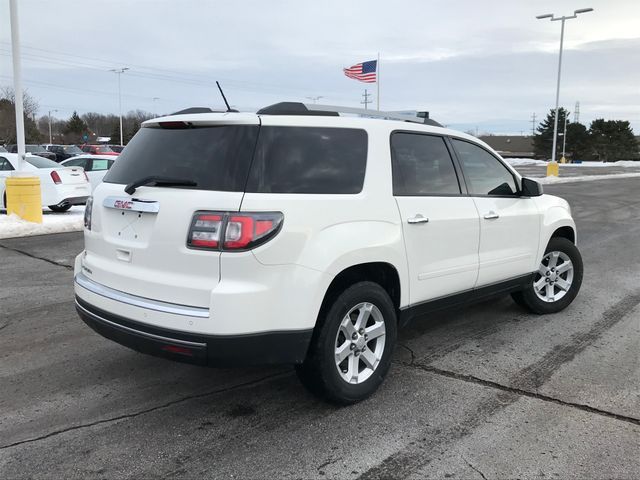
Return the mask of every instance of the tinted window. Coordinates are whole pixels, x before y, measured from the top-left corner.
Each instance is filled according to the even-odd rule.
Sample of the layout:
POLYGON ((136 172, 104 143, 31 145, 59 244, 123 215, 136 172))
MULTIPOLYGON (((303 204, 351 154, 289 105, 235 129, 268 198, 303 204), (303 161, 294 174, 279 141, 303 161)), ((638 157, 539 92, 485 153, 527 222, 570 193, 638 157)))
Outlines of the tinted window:
POLYGON ((26 161, 37 168, 56 168, 60 166, 60 165, 52 160, 42 157, 37 156, 27 156, 26 161))
POLYGON ((13 166, 11 164, 6 158, 2 157, 0 157, 0 171, 8 171, 13 170, 13 166))
POLYGON ((66 161, 64 162, 64 166, 78 166, 82 167, 86 169, 87 167, 88 160, 86 159, 71 159, 73 160, 66 161))
POLYGON ((171 129, 144 127, 140 129, 106 175, 104 181, 111 183, 126 184, 150 176, 159 176, 196 182, 196 189, 228 191, 243 191, 246 181, 258 130, 258 126, 242 125, 228 125, 208 127, 171 129))
POLYGON ((93 159, 92 164, 91 171, 100 171, 107 170, 109 167, 109 160, 103 159, 93 159))
POLYGON ((362 190, 365 172, 367 155, 367 134, 365 130, 355 129, 308 127, 261 127, 258 144, 246 191, 263 193, 354 194, 362 190))
POLYGON ((394 194, 410 196, 447 194, 460 194, 460 189, 453 163, 443 137, 405 133, 394 133, 391 138, 393 182, 394 194))
POLYGON ((33 153, 37 153, 46 152, 46 149, 40 145, 26 145, 25 148, 26 152, 33 153))
POLYGON ((65 153, 70 154, 81 154, 82 150, 76 146, 74 145, 68 145, 70 146, 58 147, 57 146, 58 150, 56 151, 63 150, 64 150, 65 153))
POLYGON ((469 192, 476 195, 513 195, 517 193, 516 183, 514 178, 510 171, 495 157, 485 150, 469 142, 453 139, 453 143, 463 168, 469 192))

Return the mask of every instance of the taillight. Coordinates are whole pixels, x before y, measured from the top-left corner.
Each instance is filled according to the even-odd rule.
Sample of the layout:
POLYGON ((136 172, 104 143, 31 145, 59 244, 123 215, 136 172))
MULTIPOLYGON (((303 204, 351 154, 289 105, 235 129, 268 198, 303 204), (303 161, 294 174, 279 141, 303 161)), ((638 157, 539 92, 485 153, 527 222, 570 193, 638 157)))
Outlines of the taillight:
POLYGON ((196 212, 193 217, 187 241, 187 245, 192 248, 198 248, 227 251, 242 251, 254 248, 267 242, 277 234, 283 222, 283 214, 278 212, 233 213, 229 212, 196 212))
POLYGON ((59 175, 57 171, 56 172, 55 170, 51 172, 50 175, 52 179, 55 184, 61 184, 62 182, 59 175))
POLYGON ((92 213, 92 209, 93 197, 89 196, 86 201, 85 209, 84 214, 84 226, 87 230, 91 230, 92 213))

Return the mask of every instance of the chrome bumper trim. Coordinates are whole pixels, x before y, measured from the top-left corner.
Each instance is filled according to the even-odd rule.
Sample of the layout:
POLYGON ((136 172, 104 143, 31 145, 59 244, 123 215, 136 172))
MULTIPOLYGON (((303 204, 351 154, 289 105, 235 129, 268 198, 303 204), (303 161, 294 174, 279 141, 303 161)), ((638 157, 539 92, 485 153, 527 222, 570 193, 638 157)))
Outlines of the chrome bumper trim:
POLYGON ((78 273, 75 277, 75 283, 81 287, 91 292, 109 299, 138 307, 170 314, 203 318, 209 318, 210 311, 206 308, 182 305, 154 300, 126 293, 100 284, 90 279, 82 273, 78 273))
POLYGON ((206 347, 206 343, 193 342, 166 337, 145 332, 138 330, 113 322, 86 309, 76 300, 75 305, 85 313, 101 322, 108 324, 115 328, 122 329, 134 334, 174 344, 179 344, 192 347, 206 347))

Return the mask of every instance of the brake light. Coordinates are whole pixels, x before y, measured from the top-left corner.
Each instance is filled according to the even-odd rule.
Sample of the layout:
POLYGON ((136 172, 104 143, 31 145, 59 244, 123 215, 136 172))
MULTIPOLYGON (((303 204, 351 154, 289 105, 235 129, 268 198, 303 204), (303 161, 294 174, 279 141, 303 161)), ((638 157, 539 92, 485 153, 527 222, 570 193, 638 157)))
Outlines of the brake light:
POLYGON ((233 213, 229 212, 196 212, 192 220, 187 242, 188 247, 204 249, 228 251, 242 251, 254 248, 267 242, 277 234, 283 222, 283 214, 278 212, 233 213))
POLYGON ((52 179, 55 184, 61 184, 62 182, 60 177, 57 171, 52 171, 50 174, 50 175, 52 179))

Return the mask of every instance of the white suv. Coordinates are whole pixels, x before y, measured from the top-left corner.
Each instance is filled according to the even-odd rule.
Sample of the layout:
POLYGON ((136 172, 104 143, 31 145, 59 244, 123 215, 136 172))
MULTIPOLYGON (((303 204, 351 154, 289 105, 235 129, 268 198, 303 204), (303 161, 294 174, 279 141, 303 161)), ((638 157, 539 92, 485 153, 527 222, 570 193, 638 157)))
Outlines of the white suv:
POLYGON ((501 293, 511 293, 517 303, 536 313, 556 313, 572 303, 582 282, 582 259, 575 245, 577 232, 566 200, 543 194, 539 183, 522 178, 487 145, 473 137, 426 122, 345 116, 317 105, 285 103, 268 107, 254 114, 189 111, 146 121, 94 193, 85 215, 85 249, 75 260, 76 307, 83 320, 101 335, 141 352, 199 364, 216 366, 264 363, 294 363, 300 379, 312 392, 344 405, 362 400, 375 391, 388 371, 399 325, 440 308, 501 293))

